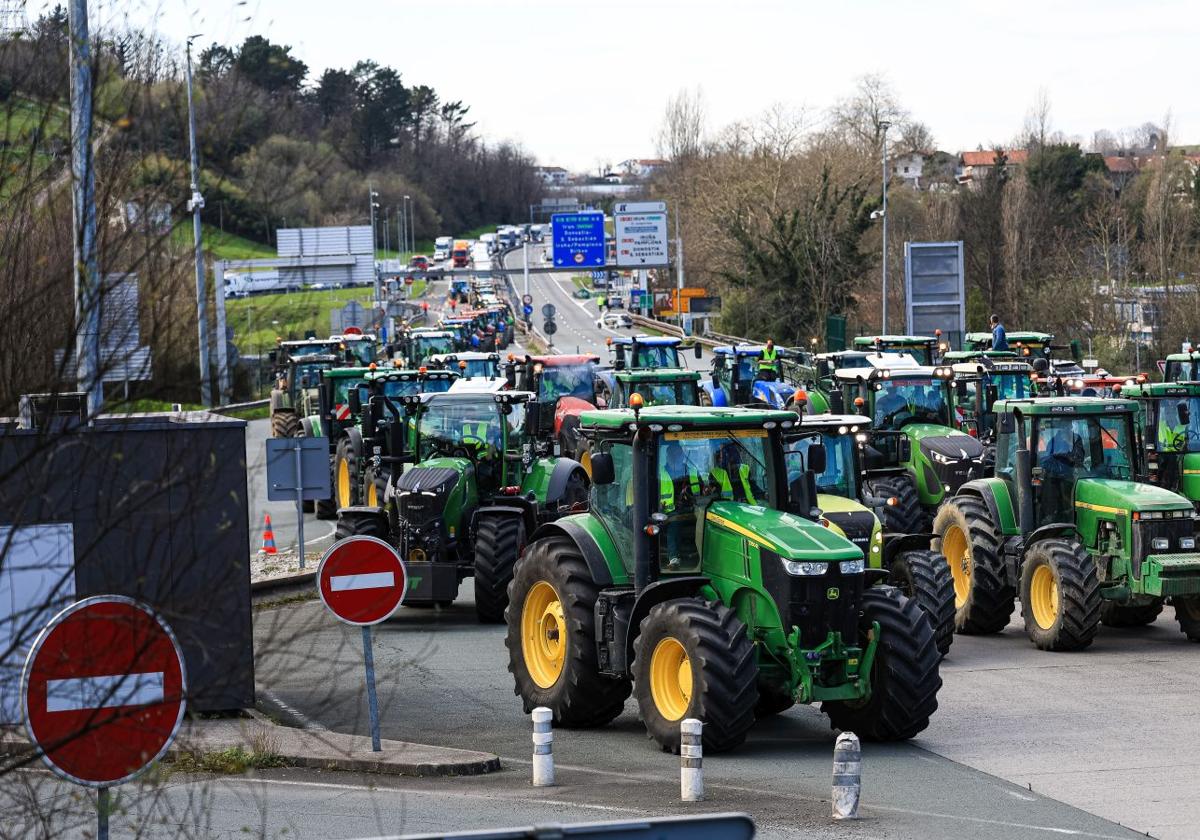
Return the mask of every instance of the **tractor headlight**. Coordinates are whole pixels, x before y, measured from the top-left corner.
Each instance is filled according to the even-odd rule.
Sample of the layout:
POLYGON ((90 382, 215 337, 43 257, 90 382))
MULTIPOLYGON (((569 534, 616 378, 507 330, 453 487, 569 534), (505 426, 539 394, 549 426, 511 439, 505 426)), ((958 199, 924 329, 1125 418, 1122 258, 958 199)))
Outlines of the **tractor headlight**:
POLYGON ((839 567, 842 574, 858 574, 863 572, 865 566, 863 558, 854 560, 840 561, 839 567))
POLYGON ((799 561, 784 559, 782 561, 786 571, 789 575, 798 576, 821 576, 825 574, 828 567, 827 563, 819 561, 799 561))
POLYGON ((1161 551, 1166 551, 1169 547, 1169 540, 1166 538, 1154 538, 1152 541, 1152 546, 1154 550, 1161 551))
POLYGON ((1195 537, 1185 537, 1180 539, 1179 545, 1181 549, 1188 550, 1194 550, 1195 546, 1195 537))

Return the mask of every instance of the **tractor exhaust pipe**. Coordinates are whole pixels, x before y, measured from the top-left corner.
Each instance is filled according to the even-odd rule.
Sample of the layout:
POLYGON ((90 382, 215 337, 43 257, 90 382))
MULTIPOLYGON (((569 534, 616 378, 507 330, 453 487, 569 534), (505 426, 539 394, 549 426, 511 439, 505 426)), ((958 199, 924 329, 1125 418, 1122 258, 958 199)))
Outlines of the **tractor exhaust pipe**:
POLYGON ((1020 531, 1024 534, 1031 534, 1034 526, 1033 503, 1032 462, 1026 436, 1026 424, 1025 419, 1019 409, 1014 409, 1016 425, 1015 477, 1016 491, 1018 495, 1018 511, 1020 531))

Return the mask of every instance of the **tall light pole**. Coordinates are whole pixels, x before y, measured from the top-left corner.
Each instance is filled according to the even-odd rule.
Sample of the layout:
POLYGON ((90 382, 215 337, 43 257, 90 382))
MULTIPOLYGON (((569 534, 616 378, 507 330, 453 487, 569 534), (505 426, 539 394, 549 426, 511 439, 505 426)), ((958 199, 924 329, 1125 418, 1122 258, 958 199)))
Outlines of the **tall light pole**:
POLYGON ((376 211, 379 205, 376 200, 378 197, 378 192, 369 187, 369 208, 371 235, 371 257, 374 281, 374 300, 377 301, 381 300, 380 278, 378 268, 375 263, 376 239, 376 226, 375 221, 376 215, 376 211))
POLYGON ((400 207, 396 207, 396 211, 397 231, 398 255, 401 261, 404 250, 404 217, 400 207))
POLYGON ((390 209, 385 207, 383 209, 384 217, 383 222, 384 250, 386 254, 390 249, 390 217, 389 215, 390 209))
MULTIPOLYGON (((186 71, 190 158, 190 185, 191 195, 186 206, 193 216, 194 260, 197 305, 201 402, 206 407, 212 407, 212 387, 210 379, 210 365, 207 314, 207 293, 202 245, 201 211, 205 205, 200 191, 198 147, 196 136, 191 54, 192 41, 200 35, 191 35, 186 41, 186 71)), ((222 294, 223 290, 218 287, 215 293, 222 294)))
POLYGON ((881 130, 882 184, 882 205, 881 209, 882 223, 882 310, 881 333, 887 334, 887 310, 888 280, 887 276, 888 242, 887 192, 888 188, 887 134, 891 123, 883 120, 880 124, 881 130))
POLYGON ((101 295, 97 249, 94 170, 92 155, 92 80, 87 0, 71 0, 69 7, 71 78, 71 130, 72 152, 74 275, 76 318, 75 355, 78 388, 87 393, 88 416, 99 414, 103 401, 103 387, 100 354, 100 307, 101 295))
POLYGON ((410 251, 415 251, 415 244, 414 229, 412 211, 412 201, 409 195, 404 195, 403 197, 406 214, 406 250, 410 251))

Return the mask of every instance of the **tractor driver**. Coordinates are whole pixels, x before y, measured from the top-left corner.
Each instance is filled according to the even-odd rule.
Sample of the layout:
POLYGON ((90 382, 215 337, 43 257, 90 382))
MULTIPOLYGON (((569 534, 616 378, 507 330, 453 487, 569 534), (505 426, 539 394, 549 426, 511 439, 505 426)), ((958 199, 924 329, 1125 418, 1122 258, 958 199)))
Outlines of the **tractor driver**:
POLYGON ((1189 415, 1188 404, 1186 400, 1181 400, 1174 405, 1164 400, 1159 413, 1159 428, 1158 433, 1160 444, 1164 449, 1177 452, 1185 451, 1188 447, 1188 435, 1189 415))
POLYGON ((665 531, 668 562, 673 568, 680 564, 680 534, 686 522, 694 513, 695 498, 703 493, 700 471, 686 457, 682 447, 678 441, 671 441, 666 446, 664 463, 659 469, 659 510, 668 516, 665 531))
POLYGON ((1052 433, 1039 457, 1039 465, 1043 471, 1043 477, 1041 497, 1042 522, 1052 522, 1070 513, 1076 469, 1083 465, 1085 455, 1082 439, 1071 430, 1070 421, 1055 423, 1052 433))
POLYGON ((738 443, 729 441, 720 446, 715 455, 711 476, 718 489, 721 498, 758 505, 758 497, 764 494, 755 488, 750 476, 750 466, 742 463, 738 443))
POLYGON ((899 392, 899 386, 894 382, 889 386, 884 387, 888 389, 875 402, 874 425, 878 428, 886 428, 890 426, 897 415, 909 409, 909 404, 904 395, 899 392))

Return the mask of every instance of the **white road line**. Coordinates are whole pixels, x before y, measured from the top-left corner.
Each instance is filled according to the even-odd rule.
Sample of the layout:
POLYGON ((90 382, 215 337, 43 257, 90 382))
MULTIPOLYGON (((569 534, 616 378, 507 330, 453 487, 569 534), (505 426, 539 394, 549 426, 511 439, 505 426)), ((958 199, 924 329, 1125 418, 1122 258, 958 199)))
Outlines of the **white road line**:
POLYGON ((86 677, 49 680, 46 685, 46 712, 75 711, 126 706, 148 705, 162 702, 164 697, 164 675, 162 671, 126 674, 100 675, 86 677))
POLYGON ((381 588, 390 588, 395 586, 394 572, 377 572, 334 576, 330 577, 330 589, 335 592, 381 588))

